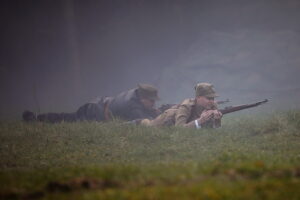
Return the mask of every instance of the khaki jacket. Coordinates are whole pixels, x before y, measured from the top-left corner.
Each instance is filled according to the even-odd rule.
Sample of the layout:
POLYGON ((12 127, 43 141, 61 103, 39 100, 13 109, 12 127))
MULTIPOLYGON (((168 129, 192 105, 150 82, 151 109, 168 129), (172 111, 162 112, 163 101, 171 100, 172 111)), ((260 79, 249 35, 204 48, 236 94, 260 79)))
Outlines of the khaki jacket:
POLYGON ((145 119, 141 121, 142 126, 143 125, 150 126, 171 126, 173 125, 178 126, 191 127, 195 127, 194 120, 198 119, 203 111, 204 111, 204 107, 197 107, 195 103, 195 99, 193 98, 191 99, 186 99, 181 103, 172 107, 169 109, 163 112, 163 113, 153 120, 145 119))

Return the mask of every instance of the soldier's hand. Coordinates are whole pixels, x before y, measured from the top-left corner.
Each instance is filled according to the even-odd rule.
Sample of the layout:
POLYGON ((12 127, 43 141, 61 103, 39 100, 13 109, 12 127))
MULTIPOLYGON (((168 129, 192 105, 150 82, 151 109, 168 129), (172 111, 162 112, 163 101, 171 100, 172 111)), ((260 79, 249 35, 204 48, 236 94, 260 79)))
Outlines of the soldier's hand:
POLYGON ((213 110, 205 110, 207 111, 203 111, 199 119, 201 125, 205 123, 211 119, 212 119, 213 115, 213 110))
POLYGON ((218 110, 213 110, 214 112, 214 119, 221 119, 222 117, 222 113, 218 110))
POLYGON ((207 111, 203 111, 199 119, 200 120, 200 124, 204 124, 210 120, 213 119, 221 119, 222 117, 222 113, 217 110, 205 110, 207 111))

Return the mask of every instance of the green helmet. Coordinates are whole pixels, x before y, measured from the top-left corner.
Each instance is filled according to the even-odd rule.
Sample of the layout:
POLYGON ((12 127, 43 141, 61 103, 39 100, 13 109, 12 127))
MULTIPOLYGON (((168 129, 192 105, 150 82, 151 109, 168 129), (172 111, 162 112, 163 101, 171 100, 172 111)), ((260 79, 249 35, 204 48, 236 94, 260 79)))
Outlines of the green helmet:
POLYGON ((213 85, 209 83, 198 83, 195 87, 195 95, 196 97, 200 96, 211 97, 217 97, 218 95, 216 93, 213 85))
POLYGON ((158 93, 157 89, 153 86, 148 84, 138 84, 138 89, 137 87, 138 94, 140 98, 144 98, 154 100, 159 100, 158 93))

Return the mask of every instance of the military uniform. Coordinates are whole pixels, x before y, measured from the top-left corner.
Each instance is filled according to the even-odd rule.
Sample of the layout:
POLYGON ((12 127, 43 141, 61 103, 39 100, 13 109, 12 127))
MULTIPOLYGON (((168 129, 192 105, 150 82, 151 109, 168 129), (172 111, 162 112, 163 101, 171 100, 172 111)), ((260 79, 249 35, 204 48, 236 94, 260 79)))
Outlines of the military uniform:
POLYGON ((23 119, 26 121, 33 121, 33 119, 37 119, 39 121, 43 121, 55 123, 64 121, 68 122, 72 122, 85 120, 90 121, 104 121, 111 120, 115 118, 119 118, 125 120, 131 120, 145 118, 152 119, 156 117, 159 113, 156 109, 152 108, 147 108, 141 103, 140 98, 147 98, 157 100, 158 98, 157 94, 157 90, 152 86, 145 84, 139 84, 138 87, 121 93, 115 97, 101 97, 97 98, 91 102, 85 104, 79 108, 76 112, 70 113, 50 113, 40 114, 35 118, 32 112, 26 110, 23 114, 23 119))
MULTIPOLYGON (((205 109, 201 106, 197 106, 194 98, 190 98, 192 99, 186 99, 181 103, 172 107, 164 112, 156 118, 154 120, 144 119, 140 122, 142 125, 151 126, 174 126, 193 127, 194 125, 194 120, 199 119, 202 113, 205 109)), ((217 105, 215 105, 214 109, 217 109, 217 105)))

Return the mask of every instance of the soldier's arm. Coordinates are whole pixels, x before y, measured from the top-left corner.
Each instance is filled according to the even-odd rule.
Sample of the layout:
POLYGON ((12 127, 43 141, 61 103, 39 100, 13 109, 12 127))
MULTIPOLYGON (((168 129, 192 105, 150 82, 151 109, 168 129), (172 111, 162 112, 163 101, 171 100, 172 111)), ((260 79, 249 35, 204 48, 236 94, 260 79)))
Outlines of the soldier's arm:
POLYGON ((177 113, 176 111, 175 120, 175 126, 179 126, 188 127, 196 128, 194 121, 193 121, 189 123, 187 123, 187 122, 189 118, 191 113, 191 109, 190 107, 185 105, 180 105, 182 106, 179 106, 177 113))

